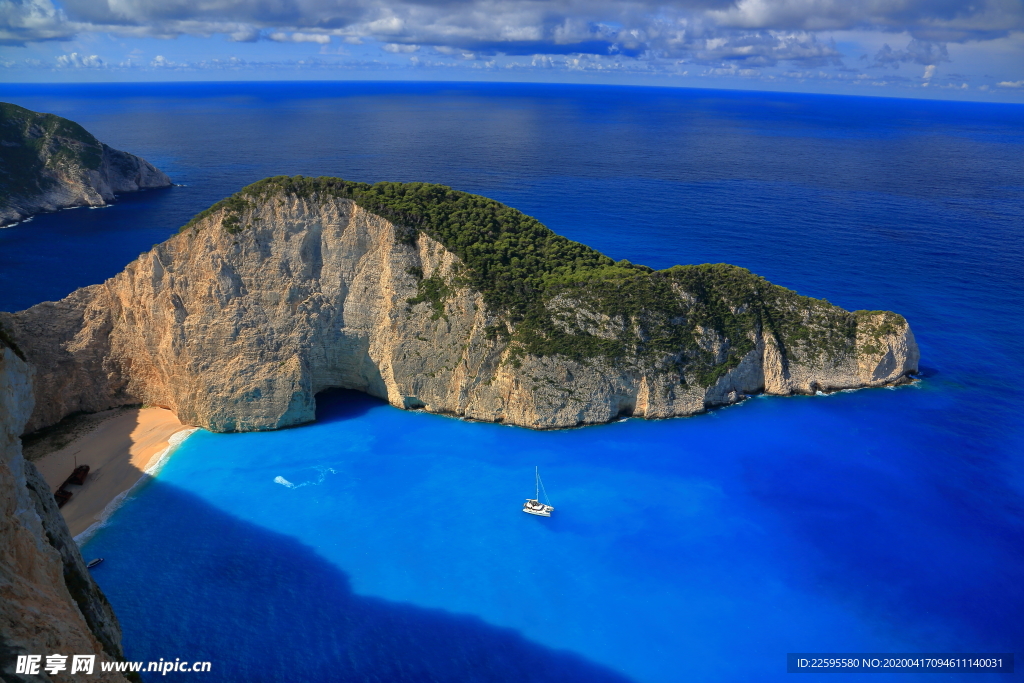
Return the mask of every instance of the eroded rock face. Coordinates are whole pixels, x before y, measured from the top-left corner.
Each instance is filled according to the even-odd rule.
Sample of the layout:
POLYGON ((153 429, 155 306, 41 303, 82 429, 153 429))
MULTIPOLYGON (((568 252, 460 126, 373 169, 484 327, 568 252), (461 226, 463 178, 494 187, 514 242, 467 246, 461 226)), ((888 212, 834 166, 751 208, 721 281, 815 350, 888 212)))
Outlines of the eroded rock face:
POLYGON ((99 672, 99 661, 112 661, 122 656, 120 627, 108 602, 91 577, 46 484, 33 466, 22 458, 20 435, 33 410, 32 369, 0 341, 0 677, 5 681, 80 681, 81 675, 71 676, 69 670, 54 675, 24 676, 15 673, 17 655, 49 655, 98 654, 95 681, 125 682, 121 674, 99 672))
MULTIPOLYGON (((711 375, 694 376, 682 352, 655 365, 642 359, 582 359, 522 353, 511 336, 496 335, 493 330, 511 325, 485 305, 483 295, 464 285, 462 261, 422 231, 414 237, 344 198, 278 194, 251 208, 225 230, 223 212, 216 212, 147 253, 106 283, 78 290, 66 299, 0 318, 38 368, 36 408, 25 429, 31 431, 54 423, 73 411, 98 411, 124 404, 143 403, 168 407, 184 422, 218 431, 266 430, 312 421, 317 391, 332 387, 356 389, 385 399, 394 406, 537 428, 557 428, 606 422, 622 414, 658 418, 694 414, 760 391, 780 395, 892 384, 917 371, 918 353, 912 332, 902 317, 886 312, 850 314, 819 300, 803 314, 809 339, 829 333, 833 318, 855 328, 827 353, 815 353, 805 340, 783 340, 757 319, 730 340, 719 330, 697 326, 692 352, 720 360, 741 340, 750 351, 711 375), (421 283, 432 278, 449 284, 443 303, 415 302, 421 283)), ((587 325, 595 336, 634 325, 587 309, 585 303, 561 295, 547 304, 555 313, 576 316, 565 325, 587 325)), ((677 287, 680 306, 698 306, 698 297, 677 287)))
POLYGON ((15 105, 0 103, 0 226, 11 224, 37 213, 79 206, 104 206, 114 200, 115 193, 132 192, 147 188, 169 187, 172 183, 166 175, 144 159, 112 148, 101 142, 76 123, 51 114, 36 113, 15 105))

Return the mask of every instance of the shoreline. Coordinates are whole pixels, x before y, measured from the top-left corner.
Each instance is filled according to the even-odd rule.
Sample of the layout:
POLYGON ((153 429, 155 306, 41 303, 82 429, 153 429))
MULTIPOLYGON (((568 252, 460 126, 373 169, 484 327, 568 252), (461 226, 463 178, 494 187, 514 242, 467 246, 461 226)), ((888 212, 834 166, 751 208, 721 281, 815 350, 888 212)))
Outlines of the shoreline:
POLYGON ((60 510, 74 539, 80 546, 99 529, 135 488, 155 475, 173 452, 196 428, 180 423, 171 411, 161 408, 130 408, 101 421, 83 433, 75 434, 72 440, 55 451, 34 459, 34 463, 54 492, 77 465, 90 465, 90 471, 83 486, 69 485, 67 489, 73 496, 60 510))

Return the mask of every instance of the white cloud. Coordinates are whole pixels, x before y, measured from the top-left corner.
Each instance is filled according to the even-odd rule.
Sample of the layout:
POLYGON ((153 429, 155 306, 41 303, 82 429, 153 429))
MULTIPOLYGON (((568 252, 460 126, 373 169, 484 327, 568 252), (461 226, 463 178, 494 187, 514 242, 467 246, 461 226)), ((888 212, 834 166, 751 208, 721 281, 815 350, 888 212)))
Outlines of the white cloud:
POLYGON ((70 23, 63 12, 55 7, 51 0, 0 0, 0 45, 22 46, 29 42, 56 40, 69 40, 77 31, 77 27, 70 23))
POLYGON ((287 33, 283 32, 274 32, 267 36, 269 40, 276 42, 313 43, 324 45, 330 43, 331 39, 329 35, 298 32, 287 33))
POLYGON ((58 56, 56 59, 56 64, 58 68, 102 68, 106 66, 105 61, 96 55, 84 56, 86 55, 79 55, 76 51, 72 53, 58 56))
POLYGON ((412 53, 420 50, 420 45, 406 44, 388 43, 383 46, 383 49, 388 52, 397 54, 404 53, 412 53))
POLYGON ((150 62, 150 66, 154 68, 179 68, 187 66, 186 64, 174 62, 175 61, 167 60, 163 55, 158 55, 150 62))
POLYGON ((809 67, 841 64, 841 56, 833 42, 826 43, 818 41, 814 35, 806 32, 772 32, 750 33, 706 39, 693 45, 695 61, 706 63, 724 63, 731 66, 761 67, 773 66, 782 61, 789 61, 809 67))
POLYGON ((799 29, 813 31, 870 28, 886 31, 905 30, 917 39, 942 42, 990 38, 1024 28, 1024 6, 1013 0, 946 0, 940 3, 933 0, 899 0, 895 1, 855 0, 739 0, 721 9, 712 9, 708 13, 719 25, 750 29, 799 29))
POLYGON ((247 27, 229 34, 229 39, 234 42, 246 42, 250 43, 258 41, 260 37, 260 31, 253 27, 247 27))
POLYGON ((912 39, 904 50, 893 50, 886 42, 876 54, 872 66, 891 66, 898 69, 901 63, 914 63, 927 66, 951 61, 946 44, 920 40, 912 39))
POLYGON ((997 87, 1004 88, 1024 88, 1024 80, 1019 80, 1017 81, 1004 81, 997 83, 997 87))

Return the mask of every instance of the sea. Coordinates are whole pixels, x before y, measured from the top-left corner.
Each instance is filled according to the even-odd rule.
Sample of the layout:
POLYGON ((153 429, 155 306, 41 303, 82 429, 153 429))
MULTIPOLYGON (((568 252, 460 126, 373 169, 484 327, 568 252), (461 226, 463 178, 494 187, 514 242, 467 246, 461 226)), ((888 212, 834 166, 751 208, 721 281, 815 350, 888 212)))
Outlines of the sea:
MULTIPOLYGON (((93 573, 119 615, 129 660, 210 661, 211 673, 143 674, 143 680, 244 682, 637 683, 789 681, 788 653, 1017 653, 1016 674, 984 674, 984 681, 1022 681, 1024 651, 1024 105, 711 90, 522 84, 277 82, 1 86, 0 99, 74 119, 111 146, 143 156, 170 175, 175 187, 124 195, 110 208, 61 210, 0 231, 0 310, 18 310, 110 277, 203 209, 263 176, 328 175, 359 181, 428 181, 495 198, 612 257, 656 267, 709 262, 735 263, 790 289, 851 309, 893 309, 909 319, 921 348, 921 375, 914 385, 804 397, 760 397, 694 417, 540 432, 395 409, 372 397, 341 389, 319 395, 316 423, 270 433, 195 433, 84 543, 83 554, 106 559, 93 573), (523 515, 522 502, 533 494, 537 466, 556 511, 550 519, 523 515)), ((870 681, 978 681, 979 673, 875 673, 870 681)), ((829 682, 861 681, 860 673, 836 673, 829 682)))

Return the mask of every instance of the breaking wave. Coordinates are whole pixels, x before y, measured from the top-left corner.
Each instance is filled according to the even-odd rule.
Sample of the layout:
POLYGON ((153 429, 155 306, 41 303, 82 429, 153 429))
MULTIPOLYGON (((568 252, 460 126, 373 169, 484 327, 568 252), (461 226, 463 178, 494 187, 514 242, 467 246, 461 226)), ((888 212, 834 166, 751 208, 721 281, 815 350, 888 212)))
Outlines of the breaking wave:
POLYGON ((157 475, 169 459, 171 454, 190 436, 198 430, 198 428, 190 428, 175 433, 168 440, 168 446, 155 456, 151 464, 143 472, 137 481, 128 489, 115 496, 105 507, 98 520, 73 539, 79 547, 83 546, 98 530, 106 526, 111 515, 115 512, 138 490, 141 485, 157 475))

